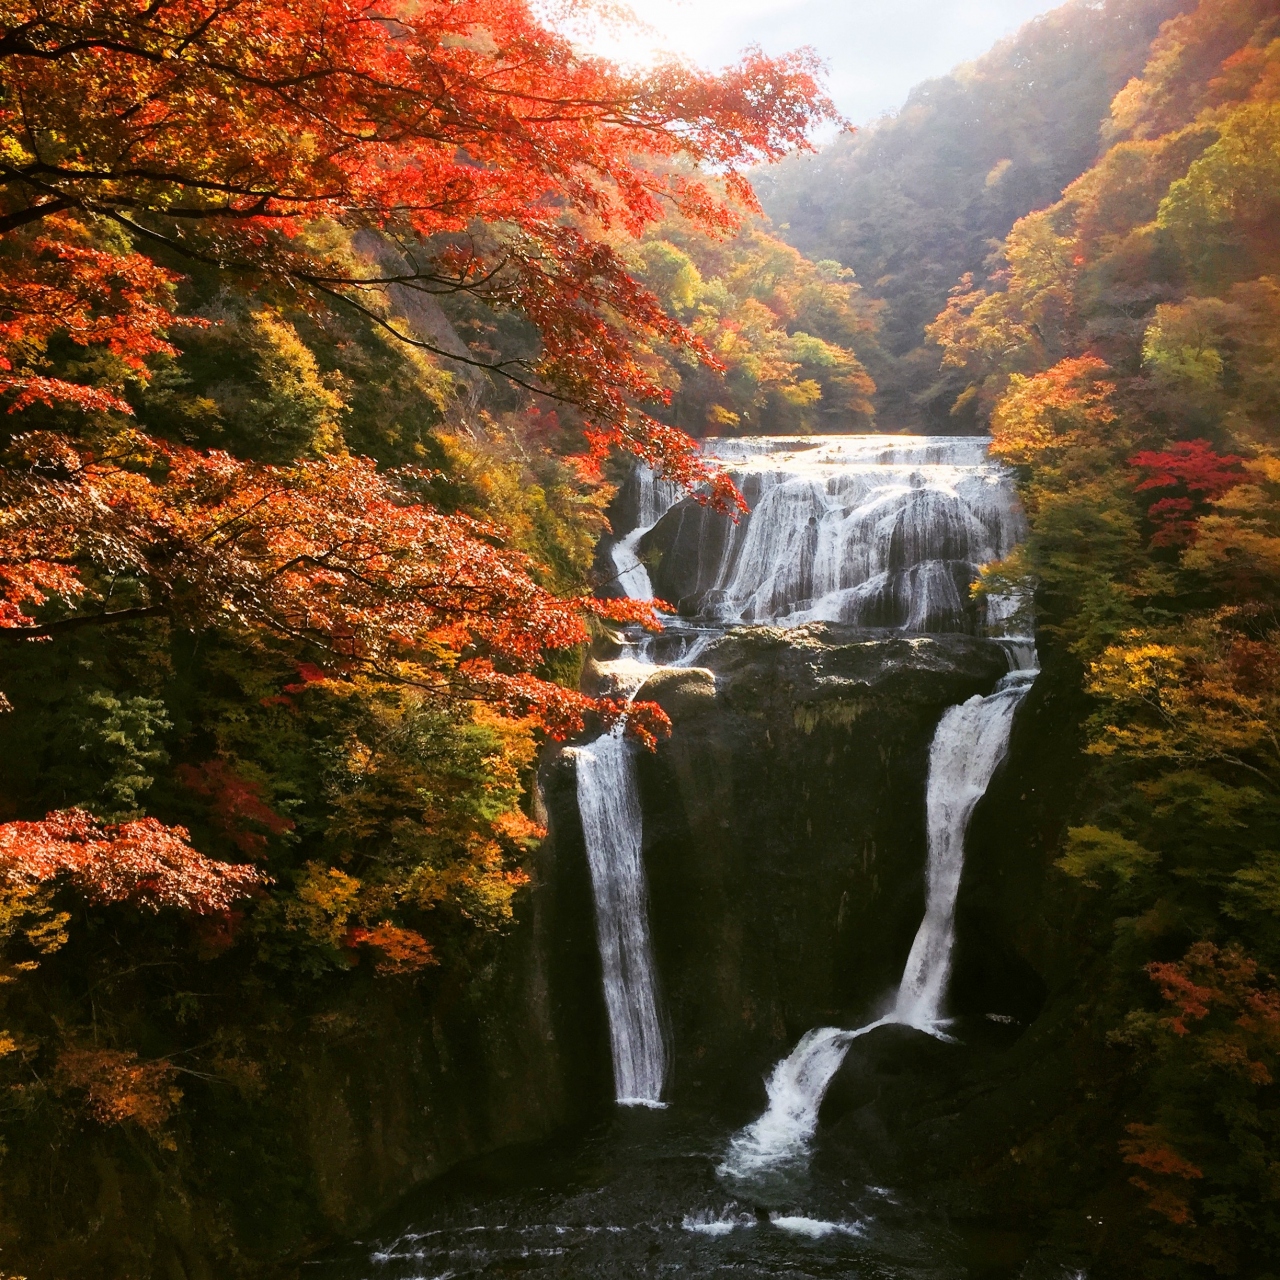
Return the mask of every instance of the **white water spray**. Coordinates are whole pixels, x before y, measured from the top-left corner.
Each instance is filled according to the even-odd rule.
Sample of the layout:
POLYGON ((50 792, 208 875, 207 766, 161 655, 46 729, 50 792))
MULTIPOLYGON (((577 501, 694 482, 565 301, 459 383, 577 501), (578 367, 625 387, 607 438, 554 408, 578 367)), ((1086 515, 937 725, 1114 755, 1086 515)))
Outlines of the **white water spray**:
MULTIPOLYGON (((752 507, 749 515, 725 529, 722 553, 700 578, 691 605, 699 614, 723 623, 766 622, 787 626, 820 621, 924 631, 969 630, 968 587, 980 565, 1007 555, 1025 534, 1024 519, 1012 493, 1007 470, 988 459, 986 439, 974 437, 845 436, 788 440, 763 438, 707 441, 705 451, 721 461, 752 507)), ((703 526, 690 522, 692 534, 703 526)))

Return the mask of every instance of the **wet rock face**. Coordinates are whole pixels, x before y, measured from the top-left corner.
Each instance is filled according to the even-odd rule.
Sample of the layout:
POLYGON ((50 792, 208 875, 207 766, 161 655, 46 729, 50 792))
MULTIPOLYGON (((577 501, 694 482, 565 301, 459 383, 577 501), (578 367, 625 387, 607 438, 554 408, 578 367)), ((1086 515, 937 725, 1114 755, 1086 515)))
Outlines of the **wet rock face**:
MULTIPOLYGON (((639 542, 639 554, 650 566, 650 579, 657 597, 672 604, 682 614, 693 615, 717 583, 725 558, 730 553, 734 527, 730 518, 688 498, 677 504, 639 542)), ((758 500, 759 483, 749 478, 743 485, 743 495, 749 506, 758 500)))
MULTIPOLYGON (((929 743, 945 707, 991 690, 1008 665, 998 645, 966 636, 886 637, 827 623, 789 630, 750 627, 727 634, 702 654, 699 668, 662 670, 637 695, 661 704, 673 721, 672 737, 639 759, 651 928, 670 1032, 672 1071, 668 1097, 757 1104, 760 1077, 808 1028, 825 1023, 856 1025, 895 987, 923 910, 926 849, 924 793, 929 743)), ((559 878, 582 856, 565 837, 573 832, 572 791, 561 781, 548 790, 559 878)), ((608 1040, 602 1024, 597 1052, 608 1063, 608 1040)), ((587 997, 581 983, 570 1001, 579 1008, 587 997)), ((599 1002, 598 967, 590 976, 599 1002)))

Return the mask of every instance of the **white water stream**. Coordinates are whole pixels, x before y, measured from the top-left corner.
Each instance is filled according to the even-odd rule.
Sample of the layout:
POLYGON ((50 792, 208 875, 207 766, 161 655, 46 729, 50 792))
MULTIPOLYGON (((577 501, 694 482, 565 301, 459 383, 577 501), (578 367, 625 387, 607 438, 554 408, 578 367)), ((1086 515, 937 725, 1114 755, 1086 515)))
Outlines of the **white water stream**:
MULTIPOLYGON (((632 746, 621 724, 584 747, 569 749, 575 759, 578 804, 593 890, 596 925, 611 1046, 616 1100, 619 1105, 659 1107, 668 1064, 649 926, 647 885, 642 858, 643 821, 632 746)), ((682 490, 641 468, 635 477, 639 487, 638 526, 613 546, 611 554, 619 586, 628 598, 649 599, 653 594, 646 569, 635 553, 639 540, 682 495, 682 490)), ((660 668, 644 660, 624 659, 601 665, 614 693, 631 701, 645 680, 660 668)))
POLYGON ((637 547, 643 537, 672 506, 684 496, 684 491, 672 483, 658 478, 646 467, 640 467, 636 470, 638 525, 614 545, 610 554, 616 573, 616 581, 625 596, 634 599, 651 599, 654 595, 647 571, 637 555, 637 547))
POLYGON ((649 929, 646 882, 642 859, 642 817, 631 745, 620 727, 576 751, 578 800, 596 907, 596 924, 611 1042, 616 1101, 623 1105, 660 1106, 667 1063, 649 929))
POLYGON ((784 440, 766 438, 707 441, 706 451, 721 460, 752 507, 750 514, 730 529, 718 559, 699 584, 698 612, 723 623, 768 622, 784 625, 826 621, 924 631, 966 630, 966 591, 980 565, 1007 555, 1026 533, 1022 513, 1012 494, 1007 469, 989 460, 984 437, 847 436, 784 440))

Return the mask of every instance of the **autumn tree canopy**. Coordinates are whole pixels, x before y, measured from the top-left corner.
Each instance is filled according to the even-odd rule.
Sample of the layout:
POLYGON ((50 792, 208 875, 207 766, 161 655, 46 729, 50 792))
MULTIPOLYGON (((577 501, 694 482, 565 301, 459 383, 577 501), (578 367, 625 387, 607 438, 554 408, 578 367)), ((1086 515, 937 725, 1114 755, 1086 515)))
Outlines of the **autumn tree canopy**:
POLYGON ((1163 26, 1145 69, 1114 98, 1104 154, 1052 204, 1016 223, 984 279, 966 275, 929 331, 965 384, 954 411, 990 424, 993 453, 1018 468, 1031 531, 1027 544, 989 574, 1035 591, 1044 647, 1083 675, 1087 772, 1058 863, 1098 914, 1099 993, 1083 1009, 1097 1042, 1124 1056, 1127 1095, 1138 1102, 1117 1139, 1120 1193, 1140 1192, 1131 1211, 1172 1276, 1261 1274, 1274 1265, 1280 1234, 1273 1216, 1280 1035, 1280 864, 1274 852, 1280 827, 1280 439, 1277 434, 1280 334, 1280 16, 1271 0, 1203 0, 1163 26))
MULTIPOLYGON (((124 383, 146 386, 158 361, 179 356, 175 333, 224 323, 181 312, 174 289, 188 271, 211 272, 314 316, 337 304, 408 345, 498 374, 578 412, 592 465, 618 445, 726 505, 738 500, 729 483, 704 467, 687 437, 644 412, 668 395, 645 350, 660 345, 713 362, 704 345, 631 276, 610 235, 634 235, 672 210, 709 231, 726 231, 754 200, 742 168, 804 144, 808 127, 834 112, 818 90, 810 53, 770 59, 756 52, 718 76, 673 63, 640 76, 581 53, 522 0, 400 3, 165 0, 151 4, 51 2, 9 7, 0 30, 0 387, 12 414, 40 406, 106 416, 134 414, 124 383), (538 340, 529 355, 447 353, 390 309, 387 290, 473 299, 530 325, 538 340), (355 249, 354 233, 373 234, 376 251, 355 249)), ((424 502, 428 479, 409 468, 392 475, 315 438, 311 457, 278 467, 124 431, 115 427, 12 434, 0 483, 0 623, 7 641, 42 640, 85 627, 160 617, 194 631, 215 627, 258 629, 303 646, 338 673, 413 687, 448 706, 482 700, 560 736, 581 728, 585 710, 618 713, 538 674, 546 653, 585 642, 587 614, 645 621, 644 609, 559 597, 538 583, 538 565, 503 545, 504 529, 424 502)), ((318 380, 292 328, 263 310, 254 321, 277 350, 276 377, 310 378, 320 403, 340 404, 318 380)), ((264 406, 266 431, 279 437, 281 407, 296 390, 264 406)), ((633 722, 652 741, 642 708, 633 722)))
POLYGON ((0 299, 0 384, 21 404, 36 399, 108 404, 71 381, 41 375, 39 354, 54 335, 107 345, 135 369, 165 344, 171 274, 143 256, 152 249, 284 285, 312 298, 338 298, 387 322, 380 292, 393 283, 431 294, 469 293, 530 319, 542 338, 537 356, 492 363, 499 371, 582 407, 596 452, 622 444, 683 481, 702 474, 683 437, 654 423, 636 405, 663 399, 662 388, 636 357, 635 341, 704 350, 629 274, 599 233, 618 226, 634 234, 672 208, 706 228, 729 228, 735 218, 720 189, 742 205, 755 205, 742 168, 803 144, 810 126, 835 114, 818 91, 811 54, 767 58, 757 52, 718 76, 673 63, 639 75, 582 54, 521 0, 413 0, 374 7, 360 0, 128 3, 56 1, 11 7, 0 35, 0 226, 7 256, 0 299), (398 266, 390 270, 304 246, 297 232, 318 219, 377 231, 398 246, 398 266), (87 230, 104 225, 128 237, 105 249, 87 230), (690 168, 712 165, 720 176, 714 186, 690 168))

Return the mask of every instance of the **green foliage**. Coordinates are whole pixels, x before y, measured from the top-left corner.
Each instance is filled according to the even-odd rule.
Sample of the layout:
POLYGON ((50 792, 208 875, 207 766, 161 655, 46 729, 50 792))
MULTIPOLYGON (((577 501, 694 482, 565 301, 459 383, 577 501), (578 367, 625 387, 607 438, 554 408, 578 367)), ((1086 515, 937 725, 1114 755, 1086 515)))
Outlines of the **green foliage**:
POLYGON ((67 778, 66 789, 70 795, 85 774, 98 781, 97 792, 72 803, 81 803, 104 818, 115 821, 139 815, 141 795, 156 781, 148 771, 167 762, 167 754, 157 740, 173 726, 163 700, 139 695, 120 697, 104 689, 78 690, 55 748, 65 764, 67 778))
POLYGON ((1066 851, 1058 864, 1068 874, 1093 883, 1103 873, 1109 873, 1126 883, 1132 881, 1137 874, 1159 860, 1159 856, 1114 831, 1106 831, 1094 826, 1071 828, 1066 851))
POLYGON ((1136 1117, 1116 1140, 1149 1235, 1136 1264, 1151 1276, 1262 1274, 1280 1261, 1280 1087, 1276 1080, 1280 1027, 1280 856, 1280 445, 1275 414, 1280 323, 1278 288, 1280 42, 1274 5, 1234 0, 1203 5, 1164 28, 1145 75, 1115 98, 1107 153, 1050 207, 1022 219, 1005 240, 997 270, 982 287, 967 281, 931 328, 951 367, 964 371, 969 410, 990 421, 996 453, 1018 467, 1032 532, 1024 549, 989 575, 1034 583, 1043 629, 1082 663, 1094 709, 1087 722, 1090 783, 1057 865, 1097 898, 1105 981, 1086 1006, 1090 1025, 1124 1055, 1137 1097, 1136 1117))
POLYGON ((665 309, 685 320, 725 367, 721 375, 682 355, 665 362, 664 379, 674 392, 667 418, 693 434, 809 434, 868 430, 872 422, 874 386, 857 353, 871 342, 876 321, 874 308, 867 306, 851 271, 832 261, 813 263, 757 227, 748 227, 730 241, 717 241, 683 223, 671 219, 632 250, 637 277, 657 294, 665 309))
MULTIPOLYGON (((1200 280, 1212 286, 1232 277, 1255 275, 1278 263, 1275 226, 1280 219, 1280 102, 1262 100, 1245 103, 1212 119, 1217 138, 1177 181, 1172 183, 1157 213, 1156 224, 1173 236, 1200 280)), ((1268 57, 1280 59, 1279 39, 1265 51, 1268 57)))

